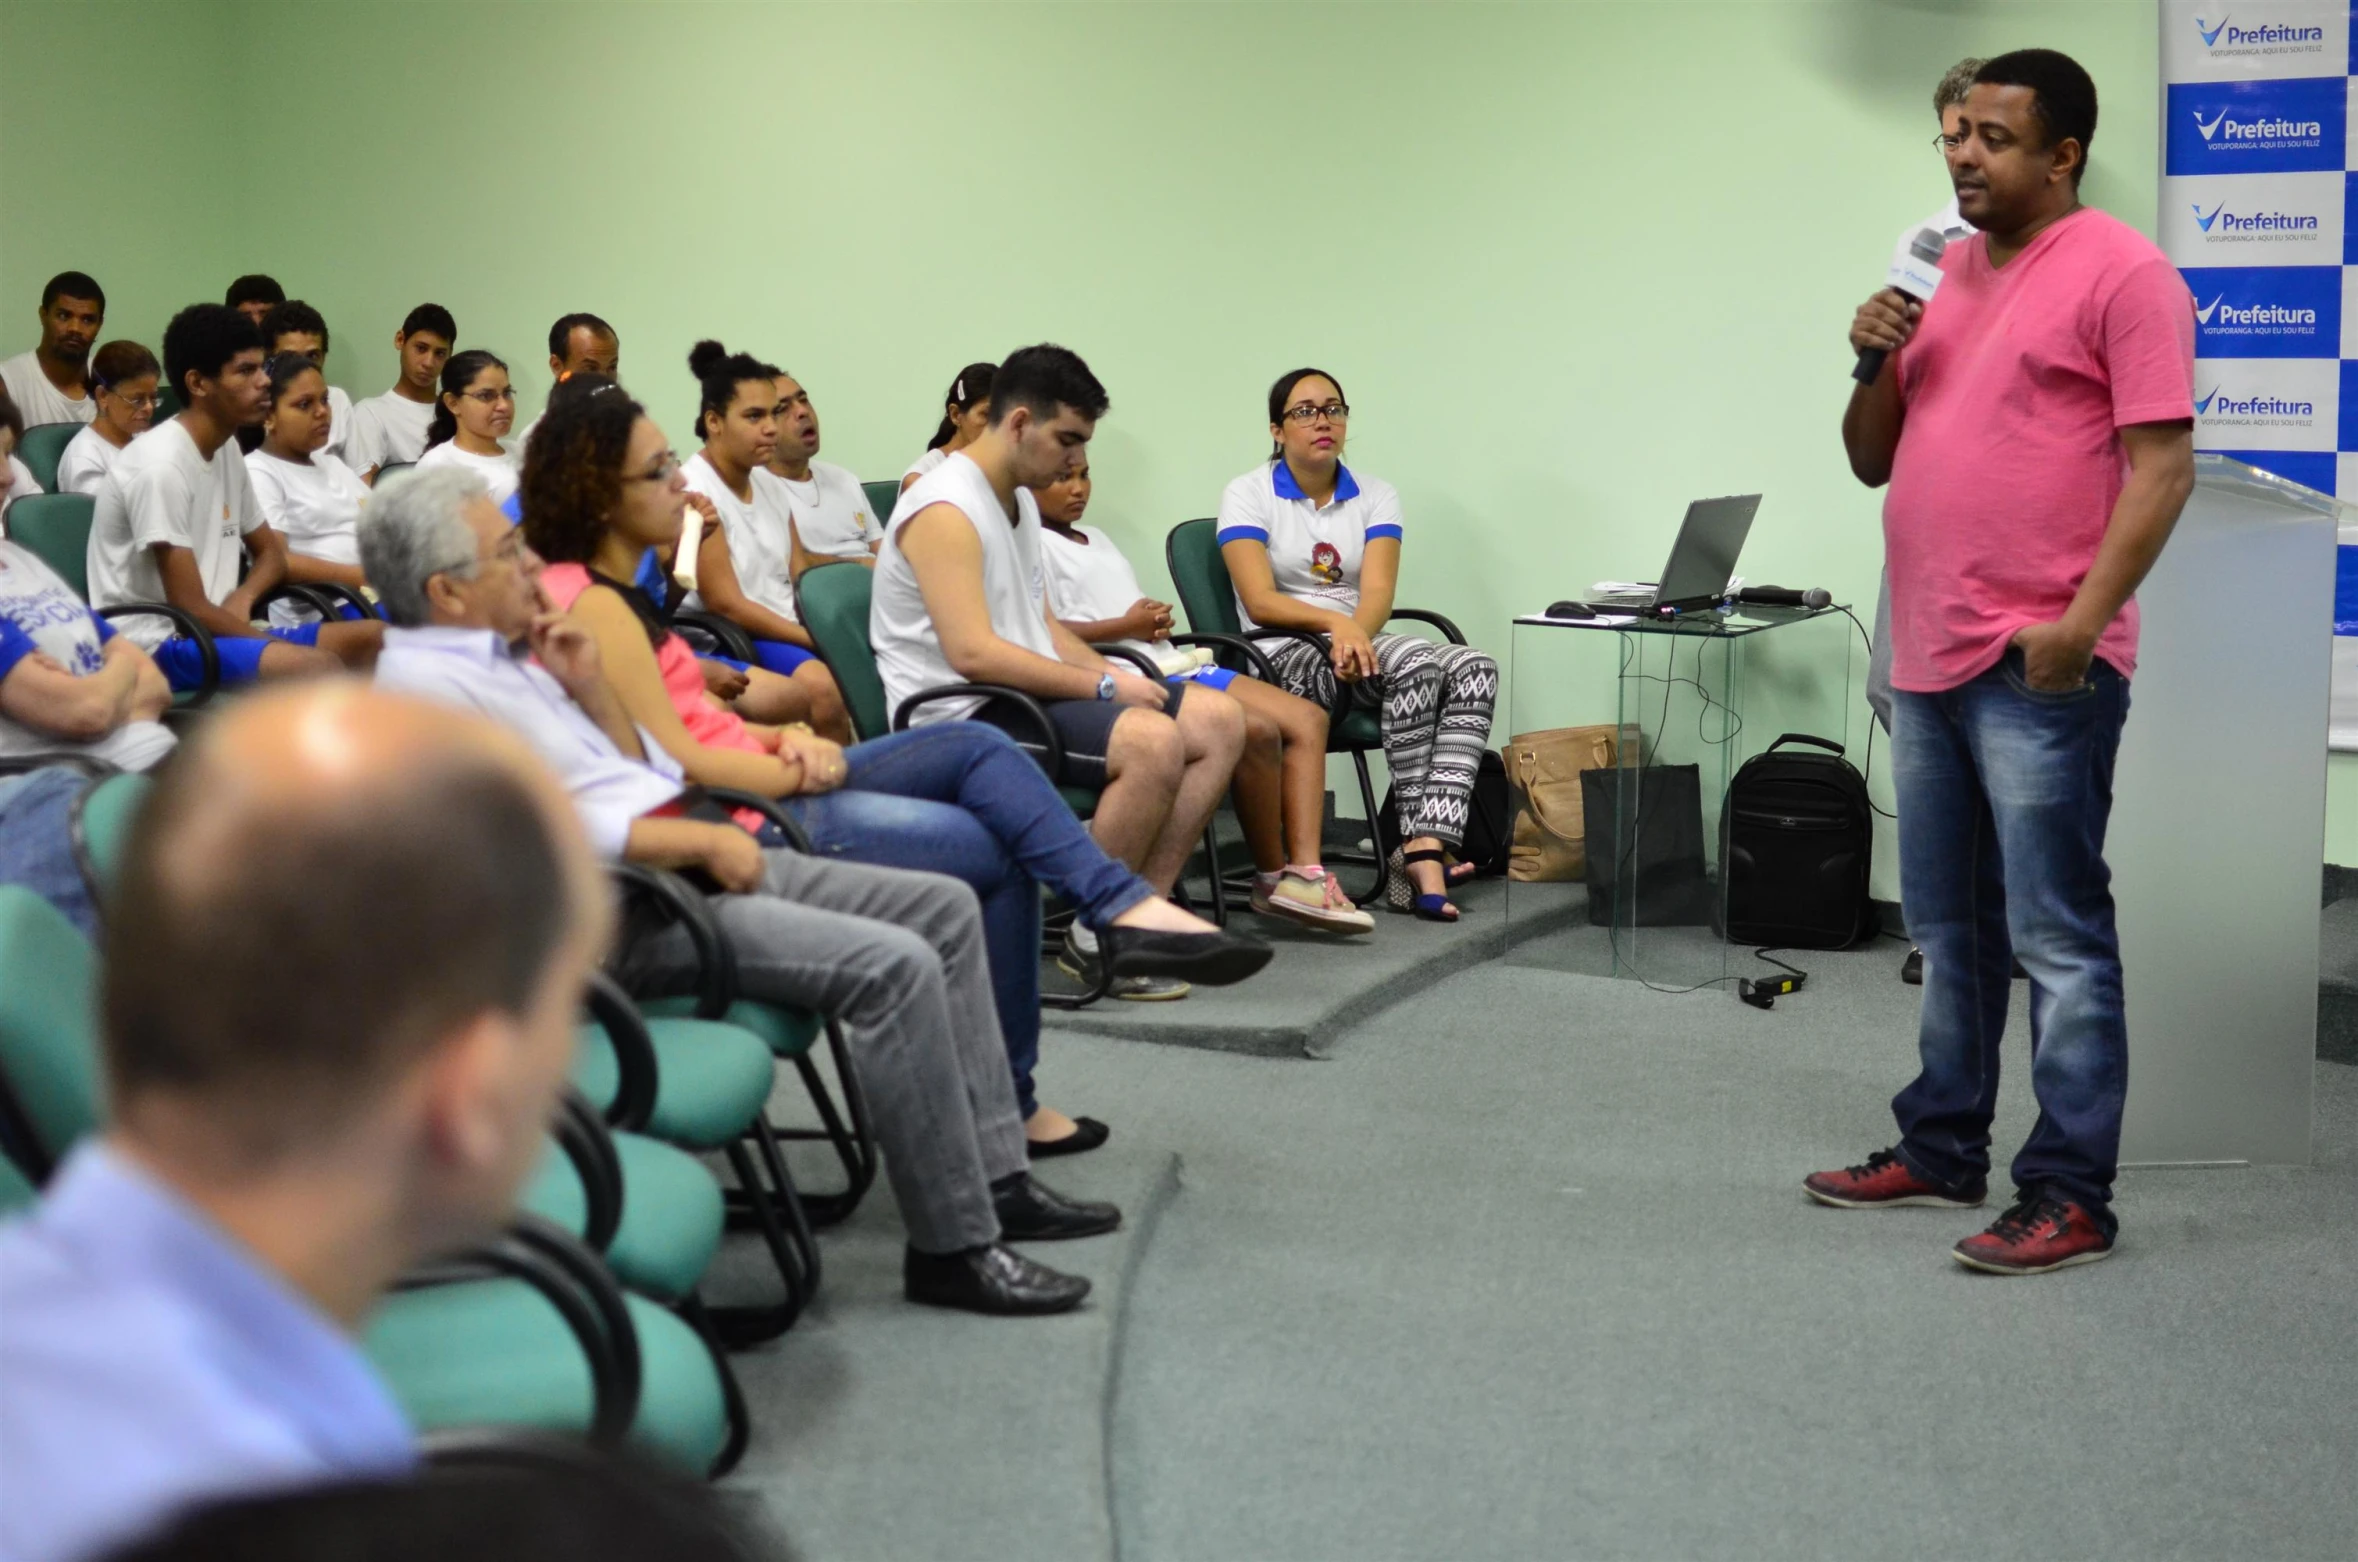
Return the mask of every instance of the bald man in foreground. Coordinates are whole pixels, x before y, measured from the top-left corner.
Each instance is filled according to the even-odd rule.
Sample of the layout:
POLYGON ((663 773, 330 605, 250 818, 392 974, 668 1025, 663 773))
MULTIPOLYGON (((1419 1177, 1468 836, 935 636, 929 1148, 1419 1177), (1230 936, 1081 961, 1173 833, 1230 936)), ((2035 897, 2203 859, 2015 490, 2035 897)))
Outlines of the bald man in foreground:
POLYGON ((255 695, 208 723, 163 777, 137 820, 110 911, 102 998, 110 1130, 66 1159, 37 1211, 0 1229, 0 1550, 8 1562, 71 1562, 150 1530, 193 1501, 323 1479, 399 1475, 415 1460, 413 1432, 353 1340, 371 1305, 406 1268, 496 1230, 540 1148, 570 1056, 582 986, 611 932, 601 877, 566 795, 518 741, 486 722, 341 681, 255 695))

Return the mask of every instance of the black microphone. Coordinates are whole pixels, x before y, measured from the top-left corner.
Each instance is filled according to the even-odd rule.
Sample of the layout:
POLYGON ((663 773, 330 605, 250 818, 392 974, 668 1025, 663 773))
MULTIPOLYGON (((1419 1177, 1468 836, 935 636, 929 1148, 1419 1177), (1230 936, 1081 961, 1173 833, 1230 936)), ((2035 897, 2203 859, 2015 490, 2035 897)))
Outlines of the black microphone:
MULTIPOLYGON (((1922 303, 1930 301, 1942 277, 1939 265, 1948 241, 1940 231, 1929 227, 1918 230, 1904 250, 1895 255, 1886 276, 1886 286, 1922 303)), ((1885 348, 1861 348, 1852 376, 1861 385, 1872 385, 1879 377, 1889 352, 1885 348)))
POLYGON ((1744 604, 1821 609, 1831 606, 1831 594, 1826 588, 1810 588, 1799 590, 1775 586, 1746 586, 1734 593, 1734 600, 1744 604))

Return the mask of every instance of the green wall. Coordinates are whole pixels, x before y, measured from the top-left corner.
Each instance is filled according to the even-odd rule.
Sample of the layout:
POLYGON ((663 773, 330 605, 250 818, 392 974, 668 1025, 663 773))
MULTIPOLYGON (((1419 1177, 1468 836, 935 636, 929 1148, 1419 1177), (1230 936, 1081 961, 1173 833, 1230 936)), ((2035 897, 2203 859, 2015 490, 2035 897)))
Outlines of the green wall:
MULTIPOLYGON (((399 315, 424 297, 452 307, 464 341, 508 356, 531 404, 545 391, 544 330, 559 311, 594 308, 621 328, 627 380, 681 439, 689 432, 688 343, 706 333, 784 361, 815 393, 831 456, 867 476, 893 476, 920 448, 955 367, 1045 337, 1083 351, 1115 399, 1097 442, 1098 514, 1156 583, 1164 529, 1213 508, 1222 484, 1263 454, 1267 381, 1303 361, 1332 367, 1354 402, 1352 460, 1398 483, 1408 510, 1407 600, 1442 608, 1501 650, 1509 618, 1602 577, 1652 571, 1689 496, 1763 490, 1746 573, 1873 602, 1879 502, 1846 475, 1835 428, 1848 385, 1843 330, 1901 228, 1945 199, 1928 91, 1955 58, 2040 42, 2089 65, 2105 97, 2088 198, 2149 229, 2155 193, 2155 9, 2150 0, 1519 4, 836 3, 307 3, 225 0, 143 5, 0 3, 1 322, 28 321, 41 278, 70 263, 122 284, 118 322, 149 331, 178 296, 214 295, 235 271, 265 268, 325 310, 338 336, 331 374, 358 395, 388 382, 399 315), (75 130, 66 80, 124 79, 155 120, 114 110, 75 130), (35 169, 79 160, 71 206, 26 200, 35 169)), ((2358 807, 2336 814, 2337 856, 2358 862, 2358 807)))

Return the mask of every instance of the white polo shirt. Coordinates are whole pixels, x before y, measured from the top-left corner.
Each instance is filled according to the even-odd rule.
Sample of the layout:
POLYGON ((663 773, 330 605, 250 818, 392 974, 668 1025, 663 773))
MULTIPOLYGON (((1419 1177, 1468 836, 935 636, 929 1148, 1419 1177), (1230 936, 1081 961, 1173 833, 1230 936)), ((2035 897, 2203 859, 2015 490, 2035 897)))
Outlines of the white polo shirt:
MULTIPOLYGON (((1002 639, 1053 660, 1059 659, 1045 619, 1045 583, 1040 554, 1042 530, 1036 499, 1029 489, 1017 487, 1017 519, 1011 524, 987 477, 971 459, 962 454, 948 458, 900 495, 873 576, 870 634, 890 711, 922 689, 965 681, 946 662, 914 569, 899 546, 901 525, 931 504, 950 504, 974 527, 981 545, 983 591, 993 631, 1002 639)), ((980 698, 936 701, 916 711, 911 720, 918 725, 964 718, 983 702, 980 698)))
POLYGON ((859 558, 871 555, 871 544, 880 543, 884 530, 868 501, 860 481, 852 472, 834 464, 813 460, 810 464, 811 478, 805 481, 792 480, 770 471, 762 472, 785 492, 804 552, 830 558, 859 558))
POLYGON ((495 505, 502 505, 517 492, 520 481, 520 457, 515 452, 504 449, 496 456, 483 456, 460 449, 455 440, 447 440, 425 451, 416 461, 417 469, 422 471, 447 466, 470 471, 482 478, 495 505))
POLYGON ((710 499, 719 513, 721 530, 740 589, 754 604, 799 623, 799 616, 788 575, 789 552, 788 525, 790 506, 784 483, 759 468, 750 473, 750 499, 740 499, 700 451, 681 464, 688 489, 710 499))
POLYGON ((352 405, 342 456, 348 466, 361 474, 386 463, 415 463, 424 451, 434 412, 433 402, 415 402, 391 390, 352 405))
POLYGON ((0 379, 28 428, 36 425, 93 421, 96 415, 95 397, 87 393, 80 399, 69 398, 51 383, 38 362, 37 350, 30 350, 0 362, 0 379))
MULTIPOLYGON (((1282 592, 1314 607, 1350 615, 1358 607, 1360 574, 1366 541, 1378 537, 1402 538, 1401 509, 1396 489, 1378 478, 1359 478, 1346 466, 1339 466, 1334 495, 1322 509, 1304 494, 1284 460, 1273 460, 1233 480, 1223 493, 1217 520, 1217 541, 1223 545, 1242 538, 1261 542, 1267 550, 1276 586, 1282 592)), ((1247 629, 1257 627, 1240 598, 1237 605, 1240 621, 1247 629)))
POLYGON ((58 492, 96 496, 101 484, 126 447, 118 447, 105 438, 94 423, 86 426, 70 440, 61 453, 56 475, 58 492))
MULTIPOLYGON (((159 423, 124 450, 100 488, 86 557, 92 606, 101 608, 136 601, 162 602, 166 596, 154 547, 165 544, 188 549, 194 557, 206 597, 217 605, 238 587, 243 536, 264 524, 242 455, 234 439, 226 440, 208 462, 178 417, 159 423)), ((124 632, 150 650, 172 634, 170 622, 156 616, 124 619, 124 632)))

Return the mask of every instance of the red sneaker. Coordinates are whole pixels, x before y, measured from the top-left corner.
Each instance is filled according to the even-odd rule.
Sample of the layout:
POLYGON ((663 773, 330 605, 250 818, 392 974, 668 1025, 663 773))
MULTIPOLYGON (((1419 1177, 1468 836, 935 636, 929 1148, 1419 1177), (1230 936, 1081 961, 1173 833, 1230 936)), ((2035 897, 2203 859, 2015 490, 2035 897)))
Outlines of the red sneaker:
POLYGON ((1977 1208, 1986 1200, 1986 1180, 1977 1180, 1958 1189, 1947 1189, 1919 1176, 1890 1149, 1874 1152, 1865 1163, 1841 1170, 1815 1173, 1804 1180, 1805 1194, 1824 1205, 1851 1209, 1917 1206, 1977 1208))
POLYGON ((2108 1258, 2115 1240, 2103 1231, 2081 1205, 2040 1193, 2026 1194, 1984 1232, 1957 1243, 1952 1255, 1966 1267, 1988 1273, 2011 1275, 2037 1274, 2108 1258))

